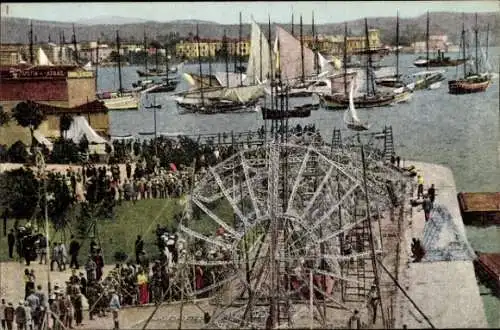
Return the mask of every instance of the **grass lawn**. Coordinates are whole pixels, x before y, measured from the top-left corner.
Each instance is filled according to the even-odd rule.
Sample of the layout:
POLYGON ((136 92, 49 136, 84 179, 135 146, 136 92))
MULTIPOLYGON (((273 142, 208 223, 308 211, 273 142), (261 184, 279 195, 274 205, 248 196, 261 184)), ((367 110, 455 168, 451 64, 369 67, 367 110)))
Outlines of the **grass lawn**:
MULTIPOLYGON (((155 244, 156 239, 155 230, 157 225, 173 227, 174 214, 178 213, 184 207, 179 204, 179 199, 148 199, 135 202, 123 202, 115 208, 115 216, 113 220, 98 220, 96 243, 101 245, 104 255, 105 264, 115 263, 114 255, 118 250, 123 252, 135 261, 134 246, 137 235, 142 235, 148 255, 153 256, 157 254, 158 250, 155 244)), ((198 232, 208 235, 218 229, 218 224, 203 213, 200 219, 189 224, 190 228, 198 232)), ((233 216, 231 206, 220 203, 212 211, 230 224, 233 216)), ((68 248, 71 234, 78 232, 76 223, 64 233, 51 231, 50 241, 65 239, 68 248)), ((3 223, 0 234, 0 261, 8 261, 8 254, 7 237, 3 235, 3 223)), ((91 236, 79 241, 82 246, 79 256, 79 263, 85 263, 88 254, 91 236)), ((15 220, 9 219, 7 229, 12 228, 15 220)))

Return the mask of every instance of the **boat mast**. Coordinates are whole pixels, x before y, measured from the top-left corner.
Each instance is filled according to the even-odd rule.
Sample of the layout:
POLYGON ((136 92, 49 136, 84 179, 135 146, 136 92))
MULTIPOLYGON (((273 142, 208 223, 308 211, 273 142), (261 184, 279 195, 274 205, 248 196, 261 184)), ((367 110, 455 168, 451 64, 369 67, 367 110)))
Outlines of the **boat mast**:
POLYGON ((479 74, 479 70, 478 53, 478 26, 477 13, 475 13, 475 26, 474 30, 475 34, 475 62, 476 74, 479 74))
POLYGON ((429 12, 427 10, 427 15, 426 32, 426 67, 428 71, 429 69, 429 20, 430 20, 429 16, 429 12))
MULTIPOLYGON (((271 110, 274 110, 273 91, 274 76, 273 67, 273 58, 272 53, 273 55, 273 50, 271 46, 271 42, 269 42, 269 47, 270 67, 270 77, 271 102, 271 110)), ((268 35, 270 41, 271 39, 271 25, 270 16, 268 16, 268 35)))
MULTIPOLYGON (((344 91, 346 96, 347 94, 347 22, 345 22, 344 25, 344 34, 343 61, 344 79, 344 91)), ((332 85, 332 93, 333 91, 333 83, 332 85)))
POLYGON ((226 75, 226 87, 229 87, 229 66, 228 59, 229 55, 228 46, 228 42, 226 32, 226 30, 224 30, 223 43, 224 51, 226 75))
POLYGON ((301 70, 302 68, 301 79, 303 83, 305 80, 304 61, 304 54, 303 35, 303 29, 302 14, 300 17, 300 38, 301 56, 301 70))
POLYGON ((33 23, 34 22, 30 21, 29 42, 29 46, 30 62, 33 66, 34 64, 34 58, 33 41, 33 23))
POLYGON ((169 48, 167 43, 165 46, 165 56, 166 74, 166 79, 167 85, 169 82, 169 48))
POLYGON ((488 56, 489 40, 489 24, 487 25, 486 38, 486 52, 485 57, 486 57, 485 61, 488 61, 488 56))
POLYGON ((144 25, 144 48, 145 54, 144 61, 145 73, 149 72, 148 71, 148 50, 147 39, 146 32, 146 28, 144 25))
POLYGON ((61 54, 65 53, 64 54, 64 59, 66 60, 67 53, 66 50, 66 42, 65 37, 64 30, 62 30, 62 42, 63 48, 61 54))
POLYGON ((396 37, 396 81, 399 81, 399 9, 397 12, 397 19, 396 24, 397 22, 396 37))
POLYGON ((375 88, 373 84, 373 80, 371 79, 371 75, 370 71, 372 67, 372 62, 370 46, 369 40, 368 29, 367 18, 365 18, 365 27, 366 45, 367 55, 368 57, 366 71, 366 92, 369 96, 370 94, 370 80, 372 83, 372 90, 374 94, 375 92, 375 88))
POLYGON ((120 48, 120 44, 119 33, 117 29, 116 34, 117 51, 118 65, 119 83, 119 91, 121 94, 123 90, 122 83, 121 67, 120 48))
POLYGON ((259 46, 260 58, 259 62, 260 76, 260 81, 262 84, 263 79, 263 75, 262 60, 262 34, 263 34, 261 30, 259 25, 259 36, 260 34, 259 41, 259 46))
POLYGON ((208 61, 209 77, 208 75, 209 86, 212 87, 212 62, 210 48, 208 48, 208 61))
POLYGON ((201 85, 200 92, 201 96, 202 106, 204 106, 204 95, 203 91, 204 85, 202 73, 202 68, 201 57, 200 46, 199 31, 199 27, 197 23, 196 26, 196 30, 197 48, 198 54, 199 72, 201 80, 201 85))
POLYGON ((295 36, 294 31, 294 15, 292 12, 291 25, 291 32, 292 36, 296 37, 295 36))
POLYGON ((239 72, 240 82, 240 86, 243 86, 243 80, 242 61, 242 44, 241 46, 242 40, 242 14, 243 13, 239 12, 239 37, 238 44, 239 64, 239 72))
POLYGON ((63 48, 63 40, 62 33, 60 30, 59 35, 59 54, 58 54, 59 56, 58 61, 59 59, 59 64, 62 64, 63 48))
POLYGON ((463 66, 464 70, 464 79, 466 76, 466 68, 467 64, 466 57, 465 34, 465 29, 464 22, 463 20, 462 29, 462 38, 463 56, 464 62, 463 66))
POLYGON ((158 74, 158 46, 155 41, 155 69, 158 74))
POLYGON ((315 32, 314 11, 313 10, 312 15, 312 32, 314 47, 314 65, 316 72, 317 75, 319 75, 319 69, 320 69, 319 65, 318 44, 318 40, 317 36, 315 32))
POLYGON ((99 45, 100 41, 101 40, 97 39, 96 57, 95 77, 95 81, 96 91, 97 93, 98 87, 98 76, 99 58, 99 45))
POLYGON ((79 60, 78 53, 76 37, 75 28, 74 23, 72 27, 73 28, 72 41, 74 48, 74 58, 77 65, 78 65, 79 60))

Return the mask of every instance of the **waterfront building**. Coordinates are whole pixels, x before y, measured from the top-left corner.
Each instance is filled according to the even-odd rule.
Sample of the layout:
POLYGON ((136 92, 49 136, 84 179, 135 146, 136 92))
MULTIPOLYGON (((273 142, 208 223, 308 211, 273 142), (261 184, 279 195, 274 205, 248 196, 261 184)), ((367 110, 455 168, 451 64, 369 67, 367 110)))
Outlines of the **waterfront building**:
MULTIPOLYGON (((180 58, 193 59, 197 58, 199 53, 203 57, 214 57, 218 54, 220 54, 223 48, 223 43, 222 39, 208 39, 200 38, 199 43, 197 42, 196 37, 189 39, 180 41, 176 46, 176 56, 180 58), (199 52, 198 51, 198 43, 199 45, 199 52)), ((228 52, 229 56, 249 56, 250 48, 250 40, 240 40, 228 37, 227 42, 228 52)))
MULTIPOLYGON (((453 51, 454 47, 452 43, 448 41, 448 35, 429 35, 429 52, 437 52, 438 50, 442 52, 448 52, 453 51)), ((422 41, 417 41, 412 43, 411 46, 415 53, 426 53, 426 40, 422 41)))
MULTIPOLYGON (((18 103, 29 100, 37 103, 42 106, 47 117, 37 131, 49 138, 55 138, 60 136, 59 123, 60 118, 63 113, 86 116, 89 123, 96 132, 107 137, 109 133, 109 118, 106 108, 95 104, 96 99, 95 78, 94 73, 77 66, 68 65, 60 66, 39 66, 24 65, 20 66, 0 67, 0 76, 2 83, 0 90, 0 104, 9 113, 18 103)), ((19 135, 22 130, 11 122, 9 126, 2 128, 2 135, 0 135, 0 144, 13 143, 21 138, 12 141, 12 136, 15 132, 19 135)), ((23 134, 29 134, 29 130, 25 129, 23 134)))
MULTIPOLYGON (((338 55, 342 54, 344 47, 344 35, 318 35, 316 42, 317 47, 320 52, 329 55, 338 55)), ((364 51, 366 48, 366 36, 347 36, 347 47, 346 47, 348 54, 364 51)), ((380 34, 378 29, 368 29, 368 37, 371 50, 379 50, 381 47, 380 34)), ((312 49, 314 48, 314 40, 312 36, 308 35, 303 37, 304 45, 312 49)), ((299 36, 295 37, 299 39, 299 36)))

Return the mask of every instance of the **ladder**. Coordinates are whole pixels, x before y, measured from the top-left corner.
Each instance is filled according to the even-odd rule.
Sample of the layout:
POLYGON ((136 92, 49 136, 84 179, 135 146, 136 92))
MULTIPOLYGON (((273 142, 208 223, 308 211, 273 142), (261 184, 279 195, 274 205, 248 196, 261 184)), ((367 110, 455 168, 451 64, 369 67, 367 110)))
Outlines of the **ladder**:
POLYGON ((340 129, 333 128, 332 144, 332 148, 341 148, 342 144, 341 132, 340 129))
MULTIPOLYGON (((345 301, 355 302, 364 301, 374 279, 375 279, 374 272, 372 268, 371 257, 369 253, 365 256, 359 257, 356 259, 347 263, 345 276, 357 281, 357 283, 348 281, 346 281, 344 288, 344 295, 345 301)), ((349 233, 348 241, 350 245, 353 254, 358 254, 370 252, 369 227, 370 223, 368 219, 361 224, 353 228, 349 233)))
POLYGON ((394 151, 393 139, 392 126, 385 126, 384 131, 384 158, 386 161, 390 160, 391 156, 393 155, 394 151))

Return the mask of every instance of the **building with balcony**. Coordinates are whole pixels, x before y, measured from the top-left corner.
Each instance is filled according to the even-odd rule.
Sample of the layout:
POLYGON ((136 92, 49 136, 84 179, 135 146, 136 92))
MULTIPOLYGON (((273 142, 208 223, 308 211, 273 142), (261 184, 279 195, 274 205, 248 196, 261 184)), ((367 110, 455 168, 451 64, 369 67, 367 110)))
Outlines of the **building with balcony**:
MULTIPOLYGON (((57 109, 46 113, 47 117, 37 131, 49 138, 59 137, 60 133, 59 128, 60 117, 65 111, 73 115, 84 115, 93 129, 100 134, 105 136, 109 135, 109 120, 108 113, 102 107, 98 107, 92 102, 96 101, 95 76, 93 72, 87 71, 80 67, 68 65, 40 66, 23 65, 17 66, 0 67, 1 86, 0 91, 0 104, 9 113, 19 102, 30 101, 57 109)), ((13 143, 11 135, 23 130, 12 121, 7 126, 2 128, 0 136, 0 144, 13 143)), ((29 134, 29 130, 25 129, 25 133, 29 134)))
MULTIPOLYGON (((224 42, 220 39, 200 39, 198 43, 195 37, 191 40, 181 40, 176 46, 176 56, 180 58, 193 59, 200 57, 214 57, 223 52, 224 42)), ((240 41, 237 39, 233 39, 227 38, 227 45, 229 56, 248 56, 250 51, 250 40, 244 40, 240 41)))

